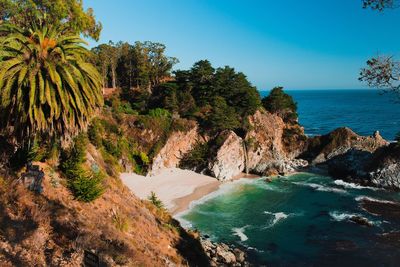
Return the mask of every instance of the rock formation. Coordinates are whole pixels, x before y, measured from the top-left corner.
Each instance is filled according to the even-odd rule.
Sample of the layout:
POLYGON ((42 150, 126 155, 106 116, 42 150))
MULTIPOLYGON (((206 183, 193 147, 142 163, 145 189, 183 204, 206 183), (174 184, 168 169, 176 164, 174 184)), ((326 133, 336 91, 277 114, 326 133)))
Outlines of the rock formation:
POLYGON ((247 167, 251 172, 263 175, 284 174, 295 171, 299 167, 303 167, 307 165, 307 161, 294 159, 301 153, 304 146, 305 138, 297 138, 304 135, 303 129, 298 125, 287 124, 278 116, 265 111, 257 111, 254 115, 249 117, 249 121, 252 128, 246 135, 245 140, 247 147, 248 162, 247 167), (286 138, 292 138, 296 140, 290 143, 289 147, 285 141, 285 133, 295 128, 293 135, 286 138))
POLYGON ((334 177, 359 183, 396 190, 400 189, 400 147, 396 143, 390 144, 380 136, 379 132, 375 132, 372 136, 363 137, 358 135, 348 128, 339 128, 326 135, 309 138, 307 150, 301 156, 310 161, 311 165, 327 167, 328 173, 334 177))
POLYGON ((229 131, 222 136, 225 140, 218 150, 216 155, 214 161, 210 162, 209 167, 212 176, 216 177, 219 180, 228 180, 244 171, 245 169, 245 152, 243 139, 236 135, 233 131, 229 131))
POLYGON ((194 124, 189 131, 177 131, 172 133, 163 147, 153 160, 152 168, 150 174, 157 174, 161 170, 167 168, 171 168, 178 167, 183 155, 187 153, 199 142, 201 138, 198 132, 198 128, 197 124, 194 124))

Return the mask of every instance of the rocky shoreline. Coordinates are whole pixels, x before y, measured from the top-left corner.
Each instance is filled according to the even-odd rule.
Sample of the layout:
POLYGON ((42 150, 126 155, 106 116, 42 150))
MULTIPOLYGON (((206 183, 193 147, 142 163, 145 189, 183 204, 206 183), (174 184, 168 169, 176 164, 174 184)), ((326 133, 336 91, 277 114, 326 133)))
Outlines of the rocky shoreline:
POLYGON ((299 171, 318 169, 324 169, 333 177, 356 183, 394 190, 400 190, 400 147, 395 143, 389 143, 377 132, 370 136, 360 136, 347 127, 339 128, 325 135, 308 137, 304 133, 304 129, 296 122, 286 122, 279 116, 261 109, 248 118, 250 126, 248 131, 243 137, 233 131, 225 131, 216 136, 201 136, 195 123, 187 132, 177 132, 172 134, 158 154, 151 169, 151 173, 158 172, 163 169, 177 167, 190 169, 216 178, 221 181, 229 181, 241 173, 248 173, 265 176, 290 174, 299 171), (208 151, 211 157, 204 159, 207 163, 201 169, 182 166, 182 159, 191 153, 197 144, 208 144, 212 143, 212 151, 208 151))
POLYGON ((240 267, 245 267, 252 265, 247 261, 247 257, 246 253, 242 250, 236 247, 230 246, 224 243, 216 243, 211 241, 206 237, 201 237, 200 241, 208 258, 210 259, 210 266, 215 267, 219 266, 240 267))

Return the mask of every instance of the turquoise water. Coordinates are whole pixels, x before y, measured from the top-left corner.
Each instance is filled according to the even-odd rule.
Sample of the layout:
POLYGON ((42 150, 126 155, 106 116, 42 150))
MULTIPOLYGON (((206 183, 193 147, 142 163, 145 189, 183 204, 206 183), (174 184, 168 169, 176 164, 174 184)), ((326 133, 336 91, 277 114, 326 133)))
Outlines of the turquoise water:
MULTIPOLYGON (((360 201, 364 196, 381 200, 400 201, 400 195, 370 188, 365 188, 349 184, 316 174, 304 173, 275 180, 271 183, 266 183, 264 179, 244 180, 224 185, 220 191, 207 197, 180 218, 189 224, 215 240, 246 247, 252 260, 257 265, 284 266, 400 266, 400 244, 386 244, 378 237, 381 234, 400 229, 400 221, 389 221, 368 213, 360 207, 360 201), (348 219, 354 215, 364 217, 372 223, 372 227, 361 226, 348 219)), ((393 140, 400 128, 400 104, 395 102, 396 97, 392 95, 381 95, 378 90, 288 90, 298 103, 299 120, 308 135, 325 134, 339 127, 348 126, 361 135, 370 135, 378 129, 386 139, 393 140)), ((264 96, 269 92, 260 92, 264 96)))
POLYGON ((220 190, 202 200, 187 213, 180 216, 181 220, 189 226, 198 229, 215 241, 225 242, 246 248, 249 253, 251 261, 257 265, 278 266, 399 266, 400 254, 400 244, 393 246, 380 242, 378 236, 381 234, 400 229, 400 221, 386 221, 363 210, 360 206, 361 199, 367 197, 381 200, 400 201, 400 193, 389 193, 381 190, 349 184, 339 180, 335 181, 329 177, 308 173, 303 173, 277 179, 268 184, 263 178, 257 179, 242 179, 236 182, 223 185, 220 190), (361 226, 349 220, 351 215, 357 215, 365 218, 372 223, 372 227, 361 226))
MULTIPOLYGON (((293 96, 298 105, 299 121, 305 128, 306 133, 310 135, 325 134, 339 127, 347 126, 351 128, 360 135, 371 135, 374 131, 379 130, 384 138, 391 140, 395 137, 396 133, 400 131, 400 105, 398 96, 391 94, 382 94, 377 90, 369 89, 371 90, 288 90, 287 92, 293 96)), ((270 92, 262 91, 260 95, 264 96, 270 92)))

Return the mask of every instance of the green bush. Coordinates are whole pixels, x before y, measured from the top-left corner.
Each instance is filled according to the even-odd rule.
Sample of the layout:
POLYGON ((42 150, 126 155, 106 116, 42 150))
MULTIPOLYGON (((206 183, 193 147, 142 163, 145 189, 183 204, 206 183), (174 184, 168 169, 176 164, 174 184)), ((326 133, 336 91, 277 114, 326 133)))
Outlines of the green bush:
POLYGON ((101 196, 104 191, 102 183, 104 176, 101 172, 87 171, 83 168, 83 164, 85 163, 86 159, 86 148, 88 143, 88 139, 86 135, 81 134, 74 139, 74 145, 68 150, 62 152, 62 157, 60 166, 62 171, 68 179, 68 186, 71 191, 76 199, 81 201, 88 202, 92 201, 101 196))
POLYGON ((121 149, 118 145, 118 141, 116 144, 111 140, 107 139, 103 139, 103 143, 102 141, 104 147, 107 152, 118 159, 121 158, 122 154, 122 150, 121 149))
POLYGON ((156 118, 169 118, 171 117, 171 113, 168 110, 160 108, 155 108, 157 109, 152 109, 148 111, 149 116, 156 118))
POLYGON ((209 144, 207 143, 198 143, 190 152, 183 156, 183 157, 180 163, 180 167, 183 168, 200 171, 208 166, 208 159, 210 152, 209 144))
POLYGON ((88 129, 88 137, 91 143, 98 148, 100 148, 102 145, 102 137, 104 133, 104 128, 100 120, 96 118, 91 123, 88 129))
POLYGON ((159 209, 164 209, 164 205, 161 200, 159 200, 155 193, 152 191, 149 197, 148 198, 148 199, 153 205, 159 209))
POLYGON ((101 172, 93 173, 95 172, 88 173, 82 172, 82 173, 69 181, 69 187, 72 192, 77 200, 86 202, 90 202, 96 199, 102 195, 104 191, 103 181, 105 176, 101 172))

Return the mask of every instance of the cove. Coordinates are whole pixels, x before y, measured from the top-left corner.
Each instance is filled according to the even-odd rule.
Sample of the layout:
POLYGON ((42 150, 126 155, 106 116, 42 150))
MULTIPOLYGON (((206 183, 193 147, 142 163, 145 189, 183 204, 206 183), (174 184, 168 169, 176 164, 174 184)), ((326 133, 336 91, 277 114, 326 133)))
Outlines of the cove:
POLYGON ((253 179, 243 179, 224 186, 218 191, 196 203, 191 209, 179 216, 181 222, 190 228, 196 229, 209 236, 213 241, 222 242, 245 248, 249 254, 250 261, 257 265, 278 266, 396 266, 400 259, 400 244, 382 238, 400 229, 400 219, 392 217, 388 219, 366 211, 362 206, 363 200, 373 200, 382 205, 400 202, 400 193, 388 192, 380 189, 360 186, 340 180, 334 180, 330 177, 311 173, 298 173, 293 175, 278 178, 267 184, 265 178, 253 179))

